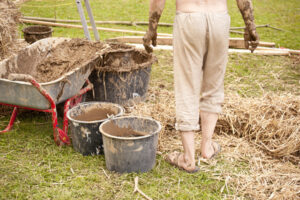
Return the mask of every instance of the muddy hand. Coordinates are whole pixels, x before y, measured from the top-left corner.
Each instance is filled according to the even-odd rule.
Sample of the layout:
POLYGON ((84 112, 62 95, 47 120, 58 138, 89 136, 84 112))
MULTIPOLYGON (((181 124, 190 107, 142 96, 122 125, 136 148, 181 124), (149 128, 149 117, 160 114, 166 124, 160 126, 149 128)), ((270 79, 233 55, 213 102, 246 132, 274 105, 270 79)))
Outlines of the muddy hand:
POLYGON ((153 52, 153 48, 150 46, 152 41, 152 46, 156 46, 157 33, 153 31, 149 30, 148 30, 144 36, 143 39, 143 44, 145 48, 145 49, 148 53, 152 53, 153 52))
POLYGON ((259 37, 255 29, 255 28, 250 30, 249 28, 245 28, 244 38, 245 44, 246 49, 250 49, 252 53, 253 53, 253 52, 257 47, 259 43, 259 37))

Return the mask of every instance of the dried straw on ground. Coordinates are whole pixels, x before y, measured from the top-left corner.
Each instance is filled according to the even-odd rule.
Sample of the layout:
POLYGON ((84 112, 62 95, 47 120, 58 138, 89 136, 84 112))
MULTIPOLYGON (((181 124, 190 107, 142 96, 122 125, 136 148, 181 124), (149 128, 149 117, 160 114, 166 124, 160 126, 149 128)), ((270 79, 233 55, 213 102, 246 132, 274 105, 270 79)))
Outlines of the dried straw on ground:
MULTIPOLYGON (((224 107, 224 114, 220 118, 216 132, 215 139, 221 143, 222 147, 222 152, 215 162, 208 165, 204 163, 200 162, 200 167, 202 171, 206 171, 211 174, 213 179, 222 180, 226 183, 222 187, 221 192, 225 192, 228 188, 233 190, 234 195, 223 194, 225 199, 232 199, 238 197, 246 197, 252 199, 296 199, 300 197, 300 169, 298 164, 299 156, 296 151, 299 151, 299 97, 291 95, 279 95, 271 94, 263 97, 250 99, 242 98, 236 95, 227 95, 224 107), (294 162, 285 161, 283 158, 294 162)), ((162 88, 163 85, 157 85, 150 88, 148 102, 140 103, 131 108, 126 108, 129 113, 135 115, 150 116, 162 123, 163 127, 159 137, 159 152, 163 155, 171 151, 178 150, 182 150, 180 136, 174 129, 175 118, 174 93, 162 88)), ((199 152, 200 146, 201 134, 197 134, 196 139, 197 156, 199 157, 202 152, 199 152)))
POLYGON ((10 55, 16 50, 16 43, 18 35, 18 25, 21 14, 16 6, 12 1, 8 0, 0 0, 0 60, 1 60, 10 55))
POLYGON ((221 118, 218 128, 219 132, 235 135, 239 137, 244 137, 262 149, 270 155, 292 161, 296 164, 300 165, 300 96, 295 96, 291 94, 278 95, 276 94, 268 94, 260 98, 242 98, 238 95, 233 95, 228 97, 225 105, 224 106, 224 114, 221 118))

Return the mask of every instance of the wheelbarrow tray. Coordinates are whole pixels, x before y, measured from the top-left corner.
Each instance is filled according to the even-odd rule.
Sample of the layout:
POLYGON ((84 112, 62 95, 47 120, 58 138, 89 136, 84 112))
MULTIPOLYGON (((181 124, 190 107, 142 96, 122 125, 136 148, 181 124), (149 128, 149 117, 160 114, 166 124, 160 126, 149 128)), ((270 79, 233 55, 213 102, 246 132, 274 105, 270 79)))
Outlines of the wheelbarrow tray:
MULTIPOLYGON (((29 108, 42 109, 50 109, 50 102, 30 83, 22 81, 12 81, 1 77, 6 74, 9 68, 18 67, 26 67, 27 63, 23 63, 22 58, 26 56, 32 57, 31 62, 38 62, 46 56, 49 51, 62 42, 71 39, 65 38, 45 38, 47 39, 40 40, 22 50, 17 54, 10 57, 0 62, 0 103, 20 106, 29 108)), ((94 64, 101 58, 96 55, 92 59, 82 64, 83 65, 72 70, 55 80, 49 82, 41 83, 40 84, 48 93, 52 98, 56 104, 63 102, 78 93, 88 78, 94 67, 94 64)))

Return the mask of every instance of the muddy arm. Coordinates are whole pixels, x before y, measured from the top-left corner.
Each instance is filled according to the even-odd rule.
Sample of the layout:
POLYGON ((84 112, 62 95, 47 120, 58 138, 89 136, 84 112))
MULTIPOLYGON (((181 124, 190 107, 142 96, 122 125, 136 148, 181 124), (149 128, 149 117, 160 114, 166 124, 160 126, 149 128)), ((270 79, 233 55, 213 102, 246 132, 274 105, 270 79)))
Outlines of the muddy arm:
POLYGON ((245 45, 246 48, 251 50, 252 53, 255 50, 259 43, 259 37, 256 31, 256 27, 254 21, 253 8, 252 4, 252 0, 236 0, 237 2, 238 7, 241 13, 245 23, 245 31, 244 35, 245 45))
POLYGON ((149 20, 149 25, 148 30, 144 36, 143 40, 143 44, 145 48, 145 50, 149 53, 151 53, 153 50, 151 46, 151 40, 153 46, 156 46, 157 32, 157 28, 159 20, 164 8, 166 0, 150 0, 149 20))

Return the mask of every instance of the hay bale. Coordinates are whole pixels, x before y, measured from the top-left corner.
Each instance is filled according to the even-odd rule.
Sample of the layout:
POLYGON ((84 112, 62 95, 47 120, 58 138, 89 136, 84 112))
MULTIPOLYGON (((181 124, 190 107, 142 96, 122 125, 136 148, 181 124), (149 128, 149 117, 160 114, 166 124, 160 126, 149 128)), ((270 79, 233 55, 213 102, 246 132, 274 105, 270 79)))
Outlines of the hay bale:
POLYGON ((10 55, 15 51, 15 45, 18 35, 18 25, 21 14, 16 6, 12 1, 6 0, 0 0, 0 60, 1 60, 10 55))
POLYGON ((228 96, 224 106, 224 113, 220 118, 217 128, 218 133, 232 134, 240 137, 244 137, 268 153, 268 154, 278 158, 283 158, 297 164, 300 163, 300 158, 299 154, 300 150, 300 97, 290 94, 268 94, 259 98, 243 98, 238 95, 232 95, 228 96))

